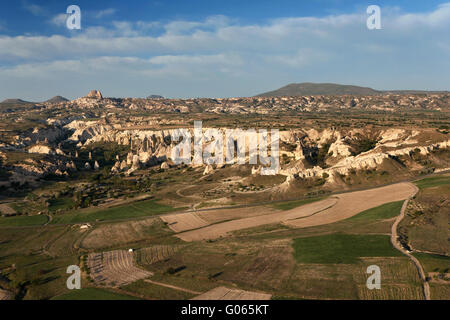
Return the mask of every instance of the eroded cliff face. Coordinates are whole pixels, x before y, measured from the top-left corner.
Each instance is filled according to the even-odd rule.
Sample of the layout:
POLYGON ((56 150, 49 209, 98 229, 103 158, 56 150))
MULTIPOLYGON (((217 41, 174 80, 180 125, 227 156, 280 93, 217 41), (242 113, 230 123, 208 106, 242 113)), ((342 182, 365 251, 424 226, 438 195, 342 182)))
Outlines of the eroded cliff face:
MULTIPOLYGON (((287 176, 286 184, 300 179, 323 178, 329 184, 337 183, 341 177, 359 170, 376 169, 386 163, 398 161, 398 157, 410 158, 415 154, 426 156, 438 150, 448 150, 450 141, 446 135, 431 129, 410 129, 400 128, 378 129, 343 129, 329 128, 321 130, 310 128, 279 131, 279 152, 281 164, 279 174, 287 176)), ((78 151, 94 143, 107 142, 129 147, 129 154, 124 158, 117 157, 111 170, 111 174, 124 173, 129 174, 140 169, 157 165, 167 167, 174 165, 172 157, 172 150, 180 141, 173 141, 172 136, 180 129, 154 130, 155 125, 149 125, 144 128, 128 123, 110 123, 104 120, 90 121, 76 119, 69 122, 60 121, 52 125, 48 124, 45 128, 35 129, 18 137, 16 147, 30 154, 39 154, 54 158, 54 161, 44 160, 33 160, 14 165, 11 169, 13 175, 11 181, 27 181, 36 180, 50 173, 66 177, 72 171, 77 170, 76 163, 78 151), (70 152, 63 152, 61 145, 69 143, 74 150, 70 152)), ((245 145, 246 163, 250 163, 248 150, 257 152, 260 147, 261 138, 270 141, 269 135, 265 132, 257 139, 255 144, 245 145)), ((79 166, 81 170, 97 170, 102 168, 96 160, 89 157, 89 161, 79 166)), ((204 163, 204 174, 207 175, 221 169, 222 165, 204 163)), ((217 140, 203 140, 203 147, 214 150, 217 140)), ((262 165, 257 164, 252 170, 252 175, 260 174, 262 165)), ((228 128, 216 128, 225 139, 228 128)), ((233 138, 237 141, 248 133, 244 131, 233 138)), ((448 167, 447 156, 441 163, 441 167, 448 167)), ((194 138, 194 129, 187 127, 190 134, 194 138)), ((421 164, 415 164, 414 169, 420 168, 421 164)), ((203 133, 212 128, 202 128, 203 133)), ((195 149, 191 140, 191 150, 195 149)), ((192 163, 192 167, 200 165, 192 163)), ((226 155, 226 148, 222 152, 226 155)))
MULTIPOLYGON (((384 130, 373 130, 355 129, 347 130, 327 129, 320 131, 314 129, 300 130, 279 131, 280 155, 292 160, 288 165, 283 164, 280 173, 287 176, 310 177, 321 177, 325 173, 333 177, 336 173, 346 175, 351 170, 374 169, 385 161, 403 155, 409 156, 416 151, 425 156, 434 150, 448 149, 450 140, 446 139, 445 135, 425 130, 390 129, 384 130), (322 162, 318 161, 318 152, 323 156, 322 162)), ((69 140, 77 142, 80 147, 95 142, 112 142, 130 146, 130 154, 126 166, 118 161, 115 166, 114 172, 142 166, 153 165, 171 158, 171 151, 176 144, 171 138, 176 129, 160 130, 125 129, 118 125, 104 125, 92 122, 74 122, 66 126, 75 130, 69 140), (136 157, 133 165, 133 153, 136 157)), ((218 128, 224 137, 226 128, 218 128)), ((215 141, 203 143, 207 146, 215 141)), ((189 129, 192 136, 194 136, 193 130, 189 129)), ((203 128, 204 133, 209 128, 203 128)))

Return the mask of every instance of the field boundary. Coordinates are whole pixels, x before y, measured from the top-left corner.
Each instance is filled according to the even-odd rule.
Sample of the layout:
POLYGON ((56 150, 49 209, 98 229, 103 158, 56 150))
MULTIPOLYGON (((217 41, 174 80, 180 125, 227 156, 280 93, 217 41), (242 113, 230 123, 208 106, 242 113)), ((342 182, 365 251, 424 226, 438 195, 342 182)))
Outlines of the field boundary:
POLYGON ((172 285, 154 281, 147 279, 145 279, 144 282, 145 282, 156 285, 172 289, 189 293, 197 295, 199 295, 203 293, 187 289, 172 285))

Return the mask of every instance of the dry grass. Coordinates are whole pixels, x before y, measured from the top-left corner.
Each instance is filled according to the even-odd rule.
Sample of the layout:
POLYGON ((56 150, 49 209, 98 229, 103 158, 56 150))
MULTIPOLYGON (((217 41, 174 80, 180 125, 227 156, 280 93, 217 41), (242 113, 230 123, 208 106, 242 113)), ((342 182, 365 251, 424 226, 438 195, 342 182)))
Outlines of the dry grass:
POLYGON ((241 290, 236 289, 232 289, 224 287, 218 287, 213 289, 194 298, 191 300, 230 300, 228 301, 235 300, 270 300, 272 295, 268 294, 241 290))

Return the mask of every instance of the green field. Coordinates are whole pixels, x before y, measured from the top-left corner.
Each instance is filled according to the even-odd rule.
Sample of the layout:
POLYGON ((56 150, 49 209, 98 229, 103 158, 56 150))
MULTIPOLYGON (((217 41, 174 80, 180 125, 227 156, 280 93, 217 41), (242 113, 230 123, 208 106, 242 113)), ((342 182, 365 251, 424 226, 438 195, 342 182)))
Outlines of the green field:
POLYGON ((424 253, 414 253, 413 256, 414 256, 420 261, 424 268, 426 272, 437 272, 448 273, 450 269, 450 257, 443 256, 424 253))
POLYGON ((272 206, 276 209, 285 211, 288 210, 307 204, 318 201, 323 199, 325 198, 322 197, 318 198, 304 199, 300 200, 290 201, 279 203, 273 204, 272 206))
POLYGON ((341 234, 331 234, 320 236, 294 239, 293 247, 294 249, 294 257, 298 262, 305 263, 334 264, 346 263, 348 264, 357 263, 360 257, 390 257, 401 256, 401 253, 393 248, 390 242, 390 237, 386 235, 363 235, 341 234))
POLYGON ((54 212, 61 209, 61 210, 65 210, 70 209, 74 207, 75 203, 72 198, 59 198, 51 200, 50 201, 49 210, 50 212, 54 212))
POLYGON ((86 289, 74 290, 66 294, 65 294, 52 298, 52 300, 141 300, 137 298, 132 296, 117 293, 101 289, 95 288, 84 288, 86 289))
POLYGON ((450 185, 450 176, 439 176, 435 177, 431 177, 427 178, 414 182, 419 188, 419 189, 423 189, 444 185, 450 185))
POLYGON ((57 215, 52 219, 52 224, 64 224, 79 223, 99 221, 105 221, 118 220, 122 219, 144 217, 172 212, 181 209, 179 208, 174 208, 170 206, 158 203, 154 200, 145 200, 147 201, 136 202, 128 205, 103 209, 89 209, 81 210, 65 214, 57 215))
POLYGON ((394 202, 385 204, 368 210, 362 212, 346 220, 349 221, 368 221, 366 222, 384 219, 388 219, 393 218, 399 215, 404 201, 394 202))
POLYGON ((36 215, 32 216, 22 216, 8 217, 4 217, 0 218, 0 227, 13 227, 34 226, 42 225, 48 222, 48 217, 44 215, 36 215))

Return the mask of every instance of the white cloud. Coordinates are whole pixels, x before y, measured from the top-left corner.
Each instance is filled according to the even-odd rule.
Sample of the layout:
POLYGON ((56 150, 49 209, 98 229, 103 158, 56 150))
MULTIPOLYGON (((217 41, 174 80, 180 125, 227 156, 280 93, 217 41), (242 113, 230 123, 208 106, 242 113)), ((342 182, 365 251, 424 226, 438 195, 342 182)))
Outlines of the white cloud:
POLYGON ((59 14, 55 16, 48 22, 57 26, 64 26, 66 23, 67 18, 67 14, 59 14))
MULTIPOLYGON (((37 36, 0 37, 0 61, 12 62, 25 60, 36 61, 48 61, 74 58, 78 56, 92 56, 117 55, 121 56, 206 54, 219 54, 224 52, 255 53, 269 56, 290 57, 294 66, 306 65, 304 58, 298 56, 298 52, 304 52, 308 49, 328 57, 354 46, 360 52, 376 51, 377 55, 403 49, 405 40, 411 41, 421 32, 417 41, 425 43, 438 36, 445 42, 449 37, 446 21, 450 21, 450 5, 442 5, 429 14, 406 14, 386 15, 384 29, 379 32, 368 31, 365 27, 366 14, 358 14, 331 16, 320 18, 308 17, 277 19, 264 24, 254 25, 239 25, 222 16, 215 16, 200 22, 176 21, 162 26, 165 31, 159 35, 146 35, 149 30, 161 27, 157 22, 143 22, 113 21, 110 27, 103 26, 86 28, 78 35, 72 37, 56 35, 47 37, 37 36), (415 17, 415 24, 421 24, 420 32, 416 33, 404 28, 406 21, 412 21, 411 15, 415 17)), ((53 23, 61 25, 65 20, 65 15, 61 14, 52 19, 53 23)), ((435 47, 435 43, 428 43, 430 47, 435 47)))
POLYGON ((25 2, 23 4, 23 8, 32 14, 36 16, 40 16, 45 15, 47 14, 47 10, 43 7, 36 4, 33 4, 25 2))
POLYGON ((435 28, 450 27, 450 3, 446 3, 438 6, 437 10, 427 13, 401 14, 393 18, 392 25, 394 27, 409 29, 428 28, 435 28))
POLYGON ((109 8, 104 10, 98 11, 95 15, 95 17, 98 19, 100 19, 104 17, 113 15, 115 14, 117 10, 113 8, 109 8))
MULTIPOLYGON (((128 90, 141 88, 147 79, 152 79, 156 85, 160 79, 168 79, 167 87, 188 91, 190 84, 203 81, 204 92, 219 92, 221 96, 236 89, 237 94, 246 91, 256 93, 266 87, 270 88, 294 81, 332 81, 371 85, 380 88, 394 88, 421 87, 420 83, 410 82, 417 78, 422 84, 450 83, 448 64, 444 59, 448 56, 450 39, 449 27, 450 15, 450 3, 440 6, 428 13, 402 13, 398 8, 382 8, 382 30, 369 31, 366 27, 366 12, 319 17, 297 17, 276 19, 259 24, 244 24, 223 16, 214 16, 201 21, 173 21, 168 23, 115 21, 96 27, 89 27, 72 36, 0 36, 0 65, 4 65, 0 73, 0 84, 11 85, 6 79, 19 79, 23 82, 27 77, 53 79, 64 79, 68 73, 78 78, 111 83, 111 89, 128 90), (121 79, 127 79, 127 84, 116 85, 121 79), (170 85, 170 81, 180 86, 170 85)), ((62 24, 64 14, 53 18, 54 23, 62 24)))

